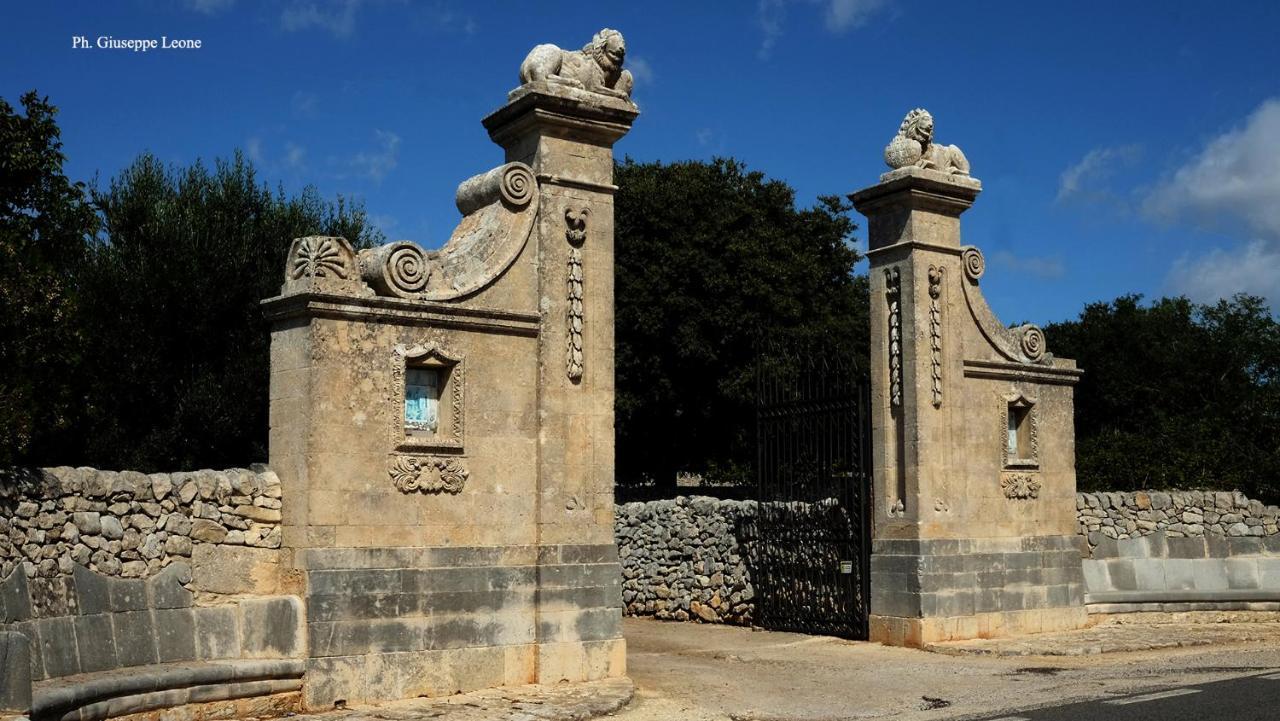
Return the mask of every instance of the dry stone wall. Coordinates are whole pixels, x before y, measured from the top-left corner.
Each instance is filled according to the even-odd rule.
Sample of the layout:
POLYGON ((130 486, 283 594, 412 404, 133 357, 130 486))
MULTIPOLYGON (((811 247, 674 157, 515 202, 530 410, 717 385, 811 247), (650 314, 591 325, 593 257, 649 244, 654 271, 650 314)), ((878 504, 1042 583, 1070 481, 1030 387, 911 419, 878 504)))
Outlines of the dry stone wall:
POLYGON ((145 474, 137 472, 64 467, 0 472, 0 579, 22 566, 28 578, 54 578, 71 575, 78 565, 105 576, 132 578, 150 577, 176 561, 187 561, 204 546, 237 546, 264 549, 280 548, 281 488, 275 473, 261 465, 248 469, 145 474))
POLYGON ((759 505, 754 501, 719 500, 708 497, 681 497, 675 499, 621 504, 616 508, 615 533, 623 574, 622 590, 625 615, 682 621, 691 620, 750 625, 754 614, 754 592, 749 569, 754 540, 754 522, 759 505))
POLYGON ((1107 544, 1107 539, 1122 540, 1150 535, 1160 531, 1169 538, 1218 536, 1232 538, 1266 538, 1280 535, 1280 507, 1266 505, 1237 491, 1152 491, 1077 493, 1077 515, 1081 535, 1086 536, 1092 556, 1100 544, 1107 544))

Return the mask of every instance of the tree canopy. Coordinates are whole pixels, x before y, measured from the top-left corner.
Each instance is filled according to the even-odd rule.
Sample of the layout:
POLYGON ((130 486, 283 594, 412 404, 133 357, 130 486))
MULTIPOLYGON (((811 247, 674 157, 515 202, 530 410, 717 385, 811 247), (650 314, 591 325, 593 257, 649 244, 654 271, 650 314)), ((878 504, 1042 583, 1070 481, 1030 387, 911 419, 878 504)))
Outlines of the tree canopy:
POLYGON ((268 188, 241 154, 208 166, 169 167, 145 153, 105 186, 89 188, 66 179, 54 107, 33 92, 23 95, 24 117, 0 98, 0 368, 0 464, 91 465, 142 470, 237 466, 267 459, 269 336, 258 302, 278 292, 290 239, 309 234, 343 235, 360 247, 378 239, 361 206, 323 200, 311 187, 294 197, 268 188))
POLYGON ((865 359, 867 339, 867 288, 865 279, 852 273, 860 255, 852 246, 851 205, 839 197, 822 197, 813 208, 796 208, 794 189, 730 158, 708 162, 638 163, 628 159, 615 167, 616 263, 617 475, 621 485, 651 479, 667 485, 680 470, 740 481, 751 477, 755 358, 762 347, 811 346, 833 339, 847 340, 851 353, 865 359))
POLYGON ((75 394, 62 381, 76 365, 83 339, 81 327, 72 320, 75 313, 75 285, 88 239, 96 228, 96 217, 85 199, 84 184, 71 182, 63 172, 64 155, 54 106, 33 91, 22 95, 23 115, 0 97, 0 370, 0 466, 26 458, 49 433, 69 426, 75 394))
POLYGON ((1055 354, 1075 359, 1086 372, 1076 390, 1077 471, 1081 489, 1109 490, 1147 488, 1236 488, 1258 497, 1280 500, 1280 327, 1262 298, 1242 295, 1210 305, 1198 305, 1185 298, 1163 298, 1145 306, 1138 295, 1127 295, 1110 302, 1088 304, 1077 320, 1049 325, 1044 329, 1055 354))
POLYGON ((374 234, 361 207, 322 200, 312 187, 294 198, 259 183, 252 164, 239 152, 230 160, 216 160, 212 169, 198 161, 187 168, 167 168, 152 155, 144 154, 102 189, 93 189, 92 200, 102 220, 102 233, 91 245, 81 287, 80 323, 86 334, 86 359, 76 383, 83 385, 84 403, 76 434, 85 457, 99 464, 135 469, 234 466, 265 459, 268 422, 269 336, 259 302, 279 292, 287 250, 293 237, 315 234, 347 236, 358 248, 371 244, 374 234))

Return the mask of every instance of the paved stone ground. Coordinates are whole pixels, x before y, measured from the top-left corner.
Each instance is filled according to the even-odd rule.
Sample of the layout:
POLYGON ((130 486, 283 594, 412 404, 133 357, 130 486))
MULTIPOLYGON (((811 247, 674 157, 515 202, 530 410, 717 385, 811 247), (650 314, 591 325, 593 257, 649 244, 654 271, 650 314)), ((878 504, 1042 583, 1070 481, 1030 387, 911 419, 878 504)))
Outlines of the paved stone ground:
POLYGON ((291 716, 289 721, 422 721, 428 719, 438 721, 582 721, 612 713, 625 706, 632 698, 635 689, 630 679, 613 679, 589 683, 539 686, 535 685, 487 690, 438 699, 420 699, 393 703, 375 708, 342 710, 320 714, 291 716))
POLYGON ((1037 634, 1017 638, 976 640, 932 644, 926 650, 952 655, 1037 656, 1077 656, 1240 644, 1270 644, 1280 647, 1280 613, 1188 612, 1184 613, 1148 613, 1116 615, 1103 619, 1095 627, 1074 631, 1037 634))
MULTIPOLYGON (((1280 670, 1280 646, 1272 635, 1267 642, 1232 640, 1231 646, 1164 649, 1077 657, 1009 657, 989 655, 954 656, 831 638, 765 632, 715 625, 625 619, 623 628, 629 644, 629 672, 637 687, 634 701, 611 717, 619 721, 843 721, 854 719, 889 718, 899 721, 990 718, 1070 702, 1105 699, 1280 670)), ((1166 633, 1170 630, 1146 625, 1146 633, 1166 633)), ((1125 626, 1118 633, 1142 632, 1125 626)))

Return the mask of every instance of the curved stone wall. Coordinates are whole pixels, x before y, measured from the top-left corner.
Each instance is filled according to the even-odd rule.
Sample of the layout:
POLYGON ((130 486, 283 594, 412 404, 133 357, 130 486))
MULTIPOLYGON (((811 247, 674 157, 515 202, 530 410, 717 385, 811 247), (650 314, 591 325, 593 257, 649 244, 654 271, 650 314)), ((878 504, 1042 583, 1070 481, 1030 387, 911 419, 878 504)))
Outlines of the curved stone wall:
POLYGON ((55 578, 71 575, 76 564, 108 577, 141 578, 153 575, 177 560, 189 560, 204 547, 225 546, 271 549, 281 546, 281 486, 276 474, 261 465, 248 469, 147 474, 64 467, 29 470, 11 470, 0 473, 0 578, 7 577, 20 566, 29 578, 55 578))

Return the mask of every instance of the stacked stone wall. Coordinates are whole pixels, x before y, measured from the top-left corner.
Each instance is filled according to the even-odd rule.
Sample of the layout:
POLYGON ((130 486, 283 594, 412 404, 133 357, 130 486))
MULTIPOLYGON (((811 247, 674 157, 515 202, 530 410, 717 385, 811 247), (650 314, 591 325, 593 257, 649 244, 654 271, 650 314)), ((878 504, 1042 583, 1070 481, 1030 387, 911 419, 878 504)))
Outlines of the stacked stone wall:
POLYGON ((213 547, 280 548, 281 490, 279 478, 263 465, 249 469, 144 474, 137 472, 63 467, 32 470, 12 470, 0 474, 0 578, 7 578, 20 566, 31 579, 49 579, 70 576, 77 565, 108 577, 141 578, 152 576, 176 561, 188 561, 213 547))
POLYGON ((1266 505, 1237 491, 1152 491, 1078 493, 1076 504, 1080 533, 1087 539, 1090 555, 1094 555, 1100 544, 1106 544, 1108 540, 1125 540, 1153 534, 1159 531, 1169 538, 1200 538, 1208 536, 1235 538, 1268 538, 1280 536, 1280 507, 1266 505))
POLYGON ((758 505, 755 501, 718 500, 711 497, 679 497, 674 499, 627 503, 616 506, 615 533, 623 574, 622 592, 625 615, 648 616, 666 620, 691 620, 750 625, 755 612, 754 591, 749 566, 756 538, 754 531, 758 505))

